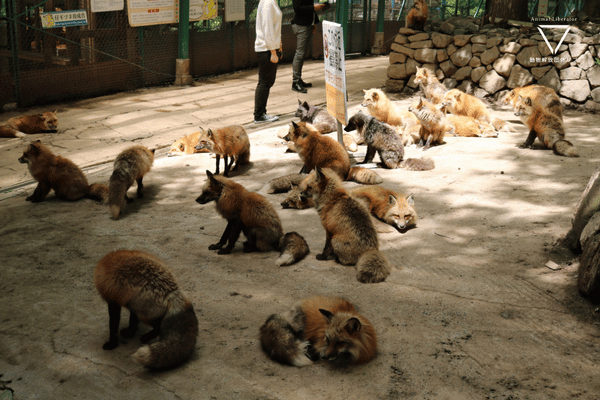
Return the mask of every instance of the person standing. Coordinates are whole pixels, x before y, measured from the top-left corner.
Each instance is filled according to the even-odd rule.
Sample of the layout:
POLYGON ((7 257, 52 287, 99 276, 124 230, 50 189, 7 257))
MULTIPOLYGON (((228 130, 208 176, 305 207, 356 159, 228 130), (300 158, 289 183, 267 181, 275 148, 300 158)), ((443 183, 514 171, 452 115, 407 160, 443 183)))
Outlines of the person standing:
POLYGON ((325 10, 331 7, 327 2, 319 4, 313 4, 313 0, 293 0, 294 16, 292 20, 292 29, 297 38, 297 44, 292 66, 293 68, 293 77, 292 90, 301 93, 307 93, 306 88, 312 87, 311 83, 304 82, 302 79, 302 70, 305 58, 312 38, 312 34, 316 29, 316 24, 320 21, 315 11, 325 10))
POLYGON ((259 66, 258 77, 258 82, 255 93, 254 122, 261 123, 277 121, 280 118, 276 116, 271 116, 266 113, 266 107, 270 91, 276 79, 277 65, 282 56, 281 25, 282 27, 282 13, 275 0, 260 0, 257 11, 256 22, 256 29, 255 52, 257 53, 259 66))

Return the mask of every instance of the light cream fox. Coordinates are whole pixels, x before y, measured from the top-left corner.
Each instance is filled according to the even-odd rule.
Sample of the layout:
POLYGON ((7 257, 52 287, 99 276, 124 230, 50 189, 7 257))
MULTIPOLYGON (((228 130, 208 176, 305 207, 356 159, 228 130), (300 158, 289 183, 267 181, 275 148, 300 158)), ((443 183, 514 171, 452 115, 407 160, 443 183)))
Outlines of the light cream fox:
POLYGON ((133 185, 134 181, 137 182, 137 198, 143 198, 143 177, 151 168, 154 158, 154 152, 141 145, 137 145, 129 148, 120 153, 115 160, 114 165, 114 170, 110 178, 109 184, 108 203, 113 219, 118 219, 126 203, 132 201, 127 195, 128 189, 133 185))
POLYGON ((492 118, 485 104, 481 100, 474 96, 468 94, 457 89, 451 89, 444 96, 442 103, 446 106, 446 110, 454 115, 471 117, 476 120, 491 124, 495 130, 515 131, 506 122, 498 118, 492 118))
POLYGON ((317 167, 301 185, 301 190, 305 196, 312 196, 326 233, 326 242, 322 253, 316 256, 317 260, 327 260, 330 256, 334 256, 338 262, 344 265, 356 265, 357 280, 363 283, 375 283, 383 281, 389 276, 391 268, 388 261, 379 250, 377 233, 367 209, 358 201, 352 197, 348 193, 342 186, 339 176, 332 170, 317 167))
POLYGON ((94 283, 102 298, 108 303, 109 323, 109 339, 102 347, 106 350, 112 350, 118 346, 118 331, 122 306, 130 311, 129 326, 120 332, 123 337, 130 338, 135 335, 139 320, 153 327, 151 331, 141 336, 141 342, 145 343, 160 335, 160 340, 150 345, 140 347, 133 356, 138 362, 149 368, 162 368, 174 366, 187 360, 194 352, 198 330, 198 322, 192 304, 178 286, 169 268, 156 258, 140 251, 120 250, 106 254, 98 263, 94 272, 94 283))
POLYGON ((363 90, 365 94, 361 106, 366 107, 368 111, 372 116, 380 121, 393 126, 398 126, 410 130, 411 127, 418 126, 419 122, 412 113, 401 109, 394 104, 390 100, 382 90, 374 88, 367 90, 363 90))
POLYGON ((171 146, 170 150, 167 152, 167 156, 171 156, 188 155, 196 153, 207 153, 210 151, 208 149, 204 149, 196 150, 195 147, 198 144, 201 132, 197 131, 181 138, 175 141, 171 146))

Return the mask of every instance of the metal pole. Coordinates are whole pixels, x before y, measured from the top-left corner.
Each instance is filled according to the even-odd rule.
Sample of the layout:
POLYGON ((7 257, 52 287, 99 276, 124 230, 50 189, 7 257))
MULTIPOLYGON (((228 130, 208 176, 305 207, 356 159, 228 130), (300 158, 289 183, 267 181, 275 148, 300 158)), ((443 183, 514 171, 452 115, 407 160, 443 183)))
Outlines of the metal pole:
POLYGON ((189 0, 179 0, 179 29, 178 58, 176 61, 176 74, 175 85, 181 86, 186 85, 190 85, 192 82, 192 78, 190 74, 189 46, 189 0))
POLYGON ((19 50, 18 31, 16 17, 17 19, 17 13, 16 0, 8 0, 6 5, 11 5, 7 11, 7 16, 11 22, 10 24, 11 34, 11 45, 13 64, 13 76, 15 84, 15 96, 17 101, 17 105, 21 103, 20 72, 19 50))

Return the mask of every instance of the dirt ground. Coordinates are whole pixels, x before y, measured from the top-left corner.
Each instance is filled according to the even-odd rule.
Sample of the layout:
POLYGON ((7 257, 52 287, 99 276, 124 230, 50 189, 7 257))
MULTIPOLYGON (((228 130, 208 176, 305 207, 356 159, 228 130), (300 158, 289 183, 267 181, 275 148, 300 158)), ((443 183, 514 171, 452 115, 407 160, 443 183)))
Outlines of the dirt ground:
MULTIPOLYGON (((312 252, 295 266, 276 268, 277 253, 244 254, 239 241, 232 255, 218 255, 207 246, 218 241, 227 223, 215 212, 215 204, 199 205, 195 200, 209 170, 214 171, 216 161, 206 154, 166 158, 166 148, 159 148, 153 169, 145 178, 145 197, 127 206, 121 219, 111 220, 108 207, 88 199, 72 203, 57 200, 52 194, 39 205, 24 201, 36 186, 22 179, 3 179, 0 206, 0 322, 0 385, 14 390, 14 399, 439 399, 597 399, 600 392, 600 314, 597 307, 582 299, 576 289, 577 257, 553 245, 567 232, 575 204, 600 160, 598 115, 566 111, 567 136, 577 147, 582 157, 571 159, 557 156, 547 149, 517 149, 528 133, 508 109, 493 106, 493 114, 511 122, 517 132, 501 134, 499 138, 446 138, 446 143, 424 152, 413 146, 406 148, 406 157, 430 156, 437 168, 427 172, 375 169, 385 179, 382 185, 414 196, 419 219, 416 229, 380 235, 380 248, 395 267, 387 281, 377 284, 359 284, 353 268, 314 259, 324 246, 325 234, 315 210, 283 210, 279 205, 286 194, 265 195, 277 207, 285 232, 295 230, 306 238, 312 252), (108 336, 108 313, 92 282, 93 267, 104 254, 120 248, 139 249, 155 254, 169 265, 196 309, 200 328, 196 352, 190 361, 170 371, 147 371, 130 357, 140 345, 139 334, 109 352, 101 349, 108 336), (263 355, 258 342, 258 328, 270 314, 283 311, 300 299, 321 294, 348 298, 376 326, 379 342, 379 355, 367 365, 338 369, 321 362, 301 369, 277 364, 263 355), (559 269, 546 268, 547 261, 558 263, 559 269)), ((287 153, 275 133, 291 119, 292 108, 286 118, 261 130, 248 123, 252 148, 251 164, 231 176, 249 190, 258 190, 272 178, 301 170, 299 156, 287 153)), ((4 166, 27 178, 27 167, 14 162, 23 145, 14 139, 1 149, 4 166)), ((86 168, 89 182, 107 182, 113 168, 110 162, 86 168)), ((94 113, 67 114, 72 133, 101 113, 90 106, 94 113)), ((359 109, 360 91, 355 90, 350 97, 351 113, 359 109)), ((157 146, 170 144, 132 139, 127 140, 157 146)), ((361 161, 366 149, 362 145, 354 156, 361 161)), ((79 153, 54 146, 55 153, 79 153)), ((398 104, 407 108, 412 99, 401 99, 398 104)))

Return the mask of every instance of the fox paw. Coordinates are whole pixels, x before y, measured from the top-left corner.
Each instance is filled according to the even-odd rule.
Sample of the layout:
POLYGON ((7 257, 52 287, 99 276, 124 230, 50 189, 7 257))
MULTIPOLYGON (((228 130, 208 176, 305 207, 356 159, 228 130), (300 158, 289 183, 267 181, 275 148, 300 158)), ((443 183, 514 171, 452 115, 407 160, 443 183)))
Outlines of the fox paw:
POLYGON ((222 248, 223 244, 219 243, 214 244, 210 245, 209 245, 208 249, 211 250, 217 250, 222 248))
POLYGON ((223 255, 221 254, 227 254, 231 253, 231 250, 233 249, 227 248, 222 248, 217 251, 217 254, 223 255))
POLYGON ((329 259, 327 255, 322 253, 323 254, 318 254, 316 255, 316 259, 321 261, 329 259))

